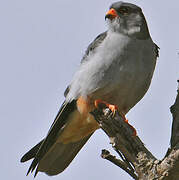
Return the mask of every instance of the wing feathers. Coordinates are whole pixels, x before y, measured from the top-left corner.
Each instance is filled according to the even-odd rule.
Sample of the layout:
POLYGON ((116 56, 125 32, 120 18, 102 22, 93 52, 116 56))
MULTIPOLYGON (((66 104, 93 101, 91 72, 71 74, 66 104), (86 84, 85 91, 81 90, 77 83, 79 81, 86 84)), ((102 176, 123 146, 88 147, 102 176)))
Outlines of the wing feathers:
MULTIPOLYGON (((31 172, 35 171, 34 170, 38 165, 40 161, 45 155, 53 145, 61 132, 62 132, 68 119, 69 114, 75 110, 76 108, 76 101, 74 100, 70 103, 63 103, 63 104, 54 121, 45 139, 43 140, 28 152, 22 157, 21 162, 24 162, 34 157, 34 158, 29 169, 27 173, 27 175, 31 172)), ((38 171, 39 170, 36 170, 35 175, 35 177, 38 171)))
POLYGON ((47 154, 40 162, 37 168, 36 172, 40 171, 45 173, 51 176, 56 175, 60 173, 65 170, 65 169, 71 162, 80 150, 90 137, 91 135, 88 136, 82 139, 77 142, 65 144, 61 143, 56 143, 52 149, 50 153, 47 154))
POLYGON ((35 157, 36 154, 39 149, 39 148, 44 140, 44 139, 41 141, 29 151, 21 158, 20 162, 25 162, 35 157))

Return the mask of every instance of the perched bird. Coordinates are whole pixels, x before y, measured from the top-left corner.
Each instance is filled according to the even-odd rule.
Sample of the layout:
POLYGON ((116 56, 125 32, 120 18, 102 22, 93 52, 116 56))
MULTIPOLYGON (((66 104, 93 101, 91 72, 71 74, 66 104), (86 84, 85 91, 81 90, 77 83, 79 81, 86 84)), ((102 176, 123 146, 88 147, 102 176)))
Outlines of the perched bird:
POLYGON ((100 34, 88 47, 79 67, 65 93, 65 100, 60 109, 46 137, 22 157, 21 162, 24 162, 33 159, 32 163, 27 173, 32 172, 36 169, 35 176, 39 171, 44 172, 49 175, 56 175, 62 172, 67 167, 90 137, 99 127, 98 123, 94 119, 94 117, 89 113, 94 110, 101 103, 105 103, 114 113, 117 108, 123 116, 137 103, 138 103, 147 91, 151 82, 158 54, 158 46, 152 41, 145 18, 140 7, 133 4, 122 2, 121 1, 112 4, 105 16, 108 26, 108 30, 100 34))

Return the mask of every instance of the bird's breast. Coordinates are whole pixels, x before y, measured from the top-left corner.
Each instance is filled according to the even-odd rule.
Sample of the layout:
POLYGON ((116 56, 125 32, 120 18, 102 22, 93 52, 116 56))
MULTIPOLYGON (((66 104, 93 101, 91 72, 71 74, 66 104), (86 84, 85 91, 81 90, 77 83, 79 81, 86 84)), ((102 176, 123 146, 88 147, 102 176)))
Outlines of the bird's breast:
POLYGON ((72 82, 71 87, 69 98, 77 98, 81 96, 86 97, 90 96, 90 98, 94 99, 101 99, 106 101, 110 103, 118 105, 122 109, 126 109, 125 112, 126 112, 138 102, 144 95, 149 87, 155 66, 156 56, 154 48, 154 44, 151 39, 143 40, 139 40, 130 38, 126 36, 116 33, 109 33, 105 39, 101 44, 95 51, 95 53, 91 53, 88 60, 83 63, 80 68, 75 75, 72 82))
POLYGON ((125 40, 123 46, 114 47, 116 52, 110 57, 111 61, 109 66, 104 71, 103 77, 98 81, 98 89, 91 94, 95 100, 99 98, 112 104, 118 105, 119 109, 125 113, 127 113, 144 95, 148 89, 150 84, 153 73, 155 67, 156 59, 156 54, 154 50, 154 45, 151 39, 147 40, 125 40))

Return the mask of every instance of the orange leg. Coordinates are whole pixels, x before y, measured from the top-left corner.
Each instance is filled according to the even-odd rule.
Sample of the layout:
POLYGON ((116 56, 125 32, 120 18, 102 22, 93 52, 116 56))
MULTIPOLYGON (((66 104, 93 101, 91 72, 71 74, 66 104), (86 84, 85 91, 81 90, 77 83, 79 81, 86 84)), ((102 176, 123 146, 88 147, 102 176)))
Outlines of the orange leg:
MULTIPOLYGON (((96 108, 103 107, 107 107, 112 111, 113 115, 113 117, 118 109, 119 108, 115 105, 113 105, 99 99, 97 101, 96 99, 94 103, 96 108)), ((137 134, 136 130, 133 126, 128 123, 128 121, 125 116, 122 112, 119 112, 123 119, 129 126, 133 131, 133 136, 136 136, 137 134)))

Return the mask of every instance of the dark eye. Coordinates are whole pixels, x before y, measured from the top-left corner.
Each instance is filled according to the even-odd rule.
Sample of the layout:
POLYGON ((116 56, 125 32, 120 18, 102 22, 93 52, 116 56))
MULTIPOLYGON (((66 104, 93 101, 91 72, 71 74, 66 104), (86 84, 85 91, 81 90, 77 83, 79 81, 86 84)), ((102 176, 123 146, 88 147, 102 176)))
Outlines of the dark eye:
POLYGON ((125 7, 121 7, 119 11, 122 15, 125 15, 129 13, 129 9, 125 7))

